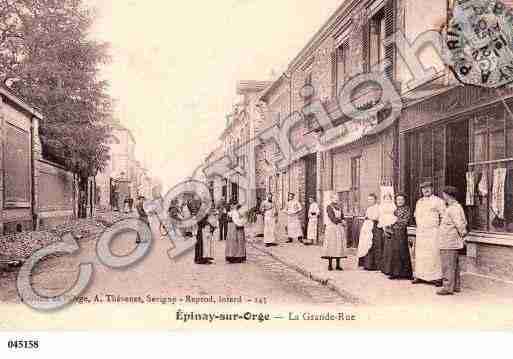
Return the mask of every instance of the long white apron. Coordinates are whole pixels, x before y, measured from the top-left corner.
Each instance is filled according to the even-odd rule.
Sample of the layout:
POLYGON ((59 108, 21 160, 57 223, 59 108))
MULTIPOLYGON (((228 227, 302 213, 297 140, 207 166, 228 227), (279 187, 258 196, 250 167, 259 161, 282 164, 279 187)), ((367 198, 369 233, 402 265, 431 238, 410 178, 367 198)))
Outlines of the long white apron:
MULTIPOLYGON (((325 240, 324 241, 322 255, 323 258, 341 258, 345 257, 346 245, 346 235, 345 228, 341 225, 337 225, 331 222, 328 217, 326 228, 325 240)), ((335 216, 338 217, 341 215, 341 211, 334 208, 335 216)))
POLYGON ((442 279, 441 260, 438 235, 439 229, 438 225, 435 227, 417 227, 415 246, 415 266, 414 270, 416 278, 426 281, 432 281, 442 279))
POLYGON ((202 254, 203 258, 212 259, 216 258, 215 257, 215 244, 213 240, 214 237, 210 229, 210 227, 206 226, 203 228, 202 239, 202 244, 203 252, 202 254))
POLYGON ((264 212, 264 243, 267 244, 273 244, 277 242, 276 240, 275 229, 275 222, 274 211, 271 209, 264 212))
POLYGON ((303 237, 302 229, 301 224, 299 218, 299 214, 289 214, 288 217, 287 229, 289 238, 296 238, 303 237))
POLYGON ((313 216, 309 218, 307 232, 307 239, 309 243, 313 243, 316 242, 317 238, 318 220, 317 216, 313 216))

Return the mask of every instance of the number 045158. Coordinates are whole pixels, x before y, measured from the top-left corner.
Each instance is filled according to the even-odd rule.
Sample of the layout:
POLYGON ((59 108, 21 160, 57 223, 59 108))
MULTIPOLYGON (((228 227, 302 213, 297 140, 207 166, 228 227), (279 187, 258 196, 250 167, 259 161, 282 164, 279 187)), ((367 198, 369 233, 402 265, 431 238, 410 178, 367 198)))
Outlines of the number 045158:
POLYGON ((27 350, 38 349, 39 347, 39 341, 37 340, 9 340, 8 343, 8 348, 11 349, 17 349, 21 350, 25 349, 27 350))

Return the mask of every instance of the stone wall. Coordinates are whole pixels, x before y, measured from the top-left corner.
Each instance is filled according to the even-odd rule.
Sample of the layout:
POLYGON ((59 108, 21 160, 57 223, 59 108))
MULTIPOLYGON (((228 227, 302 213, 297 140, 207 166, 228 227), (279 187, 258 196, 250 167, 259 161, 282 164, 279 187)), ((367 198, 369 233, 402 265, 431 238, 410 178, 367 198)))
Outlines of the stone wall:
POLYGON ((39 160, 37 164, 38 174, 36 190, 39 198, 37 210, 38 224, 40 229, 48 229, 69 221, 73 215, 73 175, 57 165, 47 162, 43 160, 39 160))

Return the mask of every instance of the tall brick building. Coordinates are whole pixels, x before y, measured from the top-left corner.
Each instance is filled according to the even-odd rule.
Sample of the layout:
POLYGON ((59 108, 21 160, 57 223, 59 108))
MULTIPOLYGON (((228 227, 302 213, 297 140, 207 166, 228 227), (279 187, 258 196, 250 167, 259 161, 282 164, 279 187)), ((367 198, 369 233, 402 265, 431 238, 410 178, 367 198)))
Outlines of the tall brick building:
MULTIPOLYGON (((349 226, 348 242, 351 247, 356 245, 369 193, 380 194, 381 186, 387 185, 408 195, 412 208, 419 197, 419 183, 428 180, 433 182, 438 193, 444 185, 452 185, 458 188, 469 219, 471 231, 467 253, 467 271, 480 276, 513 280, 513 124, 513 91, 508 89, 490 90, 460 85, 432 46, 428 46, 414 55, 430 75, 420 79, 414 77, 402 53, 414 49, 416 39, 429 31, 437 32, 445 27, 450 20, 453 1, 444 0, 421 1, 417 0, 346 0, 288 65, 286 72, 259 94, 257 106, 260 116, 255 118, 255 136, 275 125, 282 125, 288 115, 302 113, 307 105, 319 100, 330 117, 332 129, 323 128, 310 115, 304 116, 290 134, 292 145, 297 148, 313 139, 318 143, 279 171, 274 165, 280 158, 280 150, 273 141, 262 143, 255 141, 255 187, 260 196, 271 191, 280 207, 284 208, 287 192, 295 193, 302 203, 313 196, 325 209, 328 192, 335 191, 341 199, 349 226), (381 81, 364 81, 362 86, 352 87, 356 76, 381 72, 381 81), (386 43, 384 39, 395 33, 402 33, 409 42, 386 43), (369 114, 364 120, 352 115, 358 111, 369 114), (506 176, 502 184, 498 178, 501 173, 506 176), (353 106, 346 107, 348 99, 353 106), (346 93, 351 86, 350 96, 346 93)), ((415 237, 415 226, 411 226, 410 235, 415 237)), ((321 241, 323 226, 319 226, 321 241)))

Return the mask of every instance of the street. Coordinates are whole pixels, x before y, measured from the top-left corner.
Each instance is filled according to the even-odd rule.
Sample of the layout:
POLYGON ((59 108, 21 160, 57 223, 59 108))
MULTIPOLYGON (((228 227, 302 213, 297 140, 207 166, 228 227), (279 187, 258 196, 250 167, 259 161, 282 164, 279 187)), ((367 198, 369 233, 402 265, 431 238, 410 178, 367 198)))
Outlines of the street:
MULTIPOLYGON (((224 260, 224 243, 216 241, 216 259, 213 265, 197 265, 193 263, 193 251, 182 257, 176 262, 171 262, 166 252, 169 248, 168 242, 161 239, 155 241, 148 255, 140 262, 132 267, 122 270, 113 270, 102 265, 96 256, 95 249, 96 240, 90 239, 79 242, 82 250, 76 255, 67 255, 47 259, 38 266, 33 275, 33 286, 41 295, 55 296, 71 286, 75 281, 79 263, 94 263, 94 275, 88 288, 82 296, 92 301, 97 295, 103 303, 107 303, 109 298, 120 296, 125 297, 185 298, 186 296, 197 297, 212 297, 242 298, 243 303, 257 302, 274 305, 289 304, 344 304, 344 299, 327 288, 284 266, 248 244, 248 262, 244 264, 227 264, 224 260)), ((10 303, 19 302, 15 284, 15 273, 3 273, 0 279, 0 301, 10 303)), ((135 247, 135 234, 126 233, 113 241, 112 252, 120 256, 130 253, 135 247)))

